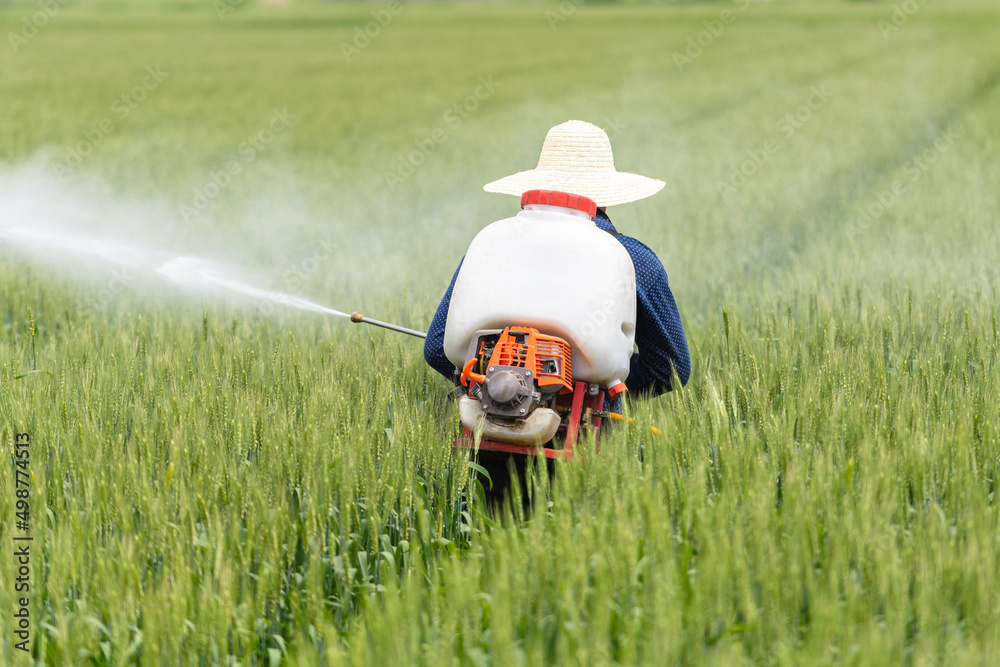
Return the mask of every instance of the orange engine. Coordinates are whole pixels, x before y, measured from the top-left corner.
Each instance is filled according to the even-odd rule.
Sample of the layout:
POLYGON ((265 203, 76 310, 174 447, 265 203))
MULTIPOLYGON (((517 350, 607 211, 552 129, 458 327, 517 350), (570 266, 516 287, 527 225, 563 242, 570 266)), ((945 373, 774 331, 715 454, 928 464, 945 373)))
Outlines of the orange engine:
POLYGON ((572 349, 567 341, 526 326, 510 326, 504 329, 477 331, 478 339, 474 344, 475 356, 467 361, 460 376, 461 384, 467 388, 467 394, 459 399, 459 413, 464 427, 471 432, 481 433, 488 442, 512 443, 521 446, 534 446, 551 442, 564 422, 556 403, 568 395, 583 397, 584 383, 573 384, 572 349))
POLYGON ((573 392, 571 346, 564 339, 540 333, 537 329, 520 326, 512 326, 505 329, 494 342, 483 339, 480 343, 478 356, 467 362, 461 376, 461 383, 467 386, 469 379, 482 383, 490 367, 513 367, 533 373, 535 382, 540 389, 552 391, 558 388, 559 393, 569 393, 573 392), (478 364, 478 372, 473 371, 478 364))

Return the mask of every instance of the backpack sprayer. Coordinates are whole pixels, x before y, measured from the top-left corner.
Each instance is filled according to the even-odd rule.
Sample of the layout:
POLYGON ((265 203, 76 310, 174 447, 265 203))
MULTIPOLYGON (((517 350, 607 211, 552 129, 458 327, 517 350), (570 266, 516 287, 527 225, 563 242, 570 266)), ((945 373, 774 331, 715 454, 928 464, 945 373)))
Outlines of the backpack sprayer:
MULTIPOLYGON (((523 454, 541 454, 554 458, 571 456, 579 428, 573 432, 568 428, 577 402, 576 388, 567 381, 566 374, 571 372, 571 358, 567 353, 569 345, 560 339, 543 335, 532 329, 509 327, 500 334, 485 336, 481 343, 480 355, 470 360, 463 369, 460 382, 463 387, 471 384, 470 395, 484 402, 483 408, 494 416, 510 418, 512 437, 509 442, 479 441, 481 449, 523 454), (530 426, 517 427, 519 418, 524 425, 532 416, 525 417, 527 411, 541 403, 542 392, 528 392, 534 374, 539 388, 548 386, 546 409, 559 415, 551 434, 553 437, 561 428, 569 445, 569 449, 535 448, 534 441, 526 442, 517 437, 517 430, 530 431, 530 426), (559 373, 560 359, 565 373, 559 373)), ((613 421, 625 421, 624 415, 603 410, 603 392, 592 393, 595 385, 587 385, 578 410, 583 421, 599 431, 604 417, 613 421)), ((426 340, 426 333, 367 317, 356 311, 350 314, 351 322, 369 324, 426 340)), ((474 446, 474 440, 467 427, 455 444, 464 447, 474 446)), ((505 437, 502 433, 493 435, 498 440, 505 437)), ((651 427, 653 434, 661 434, 657 428, 651 427)), ((551 417, 544 414, 551 429, 551 417)), ((627 418, 628 423, 633 424, 635 419, 627 418)))
MULTIPOLYGON (((490 224, 476 236, 469 248, 453 287, 444 336, 444 354, 460 371, 455 381, 463 390, 458 401, 463 430, 455 446, 553 458, 572 458, 581 431, 599 432, 603 419, 624 420, 622 415, 605 410, 605 398, 618 398, 624 391, 634 344, 636 297, 634 269, 626 249, 609 234, 590 223, 597 205, 587 198, 554 191, 531 190, 522 194, 522 210, 517 216, 490 224)), ((426 339, 427 334, 352 313, 349 319, 426 339)))

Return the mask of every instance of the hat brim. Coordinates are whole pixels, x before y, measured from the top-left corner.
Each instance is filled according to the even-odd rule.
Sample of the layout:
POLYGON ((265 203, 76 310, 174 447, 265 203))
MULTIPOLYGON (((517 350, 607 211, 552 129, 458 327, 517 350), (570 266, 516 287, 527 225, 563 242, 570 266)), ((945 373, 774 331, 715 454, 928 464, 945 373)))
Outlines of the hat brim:
POLYGON ((560 191, 583 196, 592 200, 600 207, 622 204, 636 201, 649 197, 661 190, 666 185, 663 181, 631 173, 614 171, 586 173, 531 169, 511 175, 485 185, 483 190, 493 193, 521 196, 525 191, 538 189, 560 191))

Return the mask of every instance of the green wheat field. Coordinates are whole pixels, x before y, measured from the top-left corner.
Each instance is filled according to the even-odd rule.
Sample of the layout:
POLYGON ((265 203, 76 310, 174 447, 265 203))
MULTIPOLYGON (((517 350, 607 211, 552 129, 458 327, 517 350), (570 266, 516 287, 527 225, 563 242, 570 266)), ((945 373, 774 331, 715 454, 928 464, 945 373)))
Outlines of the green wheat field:
MULTIPOLYGON (((0 1, 0 611, 0 664, 95 665, 988 665, 1000 663, 1000 523, 996 493, 1000 462, 1000 5, 987 1, 611 3, 242 2, 0 1), (221 263, 247 283, 425 330, 459 260, 479 228, 517 211, 516 199, 482 192, 483 183, 534 166, 547 128, 569 119, 592 121, 610 134, 619 168, 665 180, 658 196, 608 211, 619 230, 650 245, 667 269, 690 342, 693 376, 681 391, 626 405, 634 421, 584 445, 585 461, 529 474, 529 500, 491 510, 466 456, 451 449, 458 422, 448 383, 424 365, 421 341, 336 317, 165 281, 143 257, 197 256, 221 263), (17 589, 23 544, 30 544, 28 589, 17 589), (79 251, 87 240, 117 245, 112 257, 79 251), (17 647, 20 609, 28 610, 28 652, 17 647), (28 472, 29 501, 18 508, 17 470, 28 472), (30 433, 29 458, 15 458, 17 433, 30 433), (24 228, 52 233, 25 243, 24 228)), ((565 289, 584 289, 604 277, 597 266, 591 275, 566 276, 565 289)))

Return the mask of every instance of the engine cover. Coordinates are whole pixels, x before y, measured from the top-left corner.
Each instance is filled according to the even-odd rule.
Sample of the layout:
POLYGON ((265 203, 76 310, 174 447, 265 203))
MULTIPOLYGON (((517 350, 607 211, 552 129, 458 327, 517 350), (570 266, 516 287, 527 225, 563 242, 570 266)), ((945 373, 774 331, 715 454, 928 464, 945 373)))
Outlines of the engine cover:
POLYGON ((523 445, 544 445, 554 437, 561 423, 561 419, 558 413, 548 408, 537 408, 524 420, 494 420, 485 414, 479 401, 464 395, 459 401, 459 413, 461 421, 470 431, 477 432, 481 427, 483 439, 523 445))
POLYGON ((523 418, 530 412, 537 398, 532 370, 510 366, 489 366, 483 382, 482 403, 484 411, 488 414, 500 417, 523 418))

